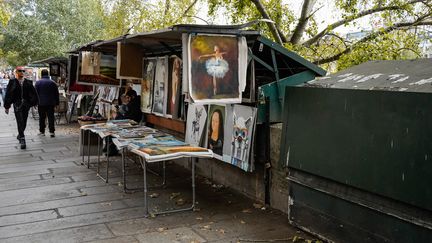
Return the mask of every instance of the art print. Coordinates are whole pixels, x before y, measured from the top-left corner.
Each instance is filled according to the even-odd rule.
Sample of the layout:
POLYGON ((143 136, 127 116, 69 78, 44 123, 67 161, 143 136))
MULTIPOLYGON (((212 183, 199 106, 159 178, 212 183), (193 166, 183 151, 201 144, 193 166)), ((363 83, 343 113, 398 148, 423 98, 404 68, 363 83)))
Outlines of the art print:
POLYGON ((78 83, 82 84, 107 85, 120 86, 120 80, 116 79, 116 56, 112 55, 106 55, 102 53, 94 52, 81 52, 79 57, 81 61, 81 69, 78 75, 78 83))
POLYGON ((167 91, 168 69, 168 58, 166 57, 159 57, 156 62, 155 75, 154 83, 153 98, 153 104, 152 111, 153 113, 158 115, 163 116, 166 114, 166 97, 167 91))
POLYGON ((202 135, 204 130, 205 130, 205 124, 207 117, 207 113, 204 105, 195 104, 191 103, 190 105, 189 103, 186 125, 186 132, 185 139, 186 143, 193 145, 200 146, 201 146, 202 135))
POLYGON ((194 102, 200 103, 217 103, 240 102, 241 98, 239 79, 239 50, 237 37, 233 36, 201 35, 191 35, 189 41, 189 59, 190 65, 188 65, 189 70, 189 83, 190 95, 194 102))
POLYGON ((141 111, 147 113, 151 113, 153 98, 153 88, 155 73, 156 63, 156 59, 154 58, 146 58, 148 59, 144 59, 143 64, 144 62, 143 71, 143 78, 141 82, 141 111))
POLYGON ((224 136, 225 114, 225 106, 219 105, 210 105, 208 114, 207 123, 207 147, 213 151, 215 158, 222 160, 224 143, 224 136))
POLYGON ((227 111, 228 115, 226 120, 227 126, 226 126, 228 131, 225 133, 227 138, 225 141, 224 154, 229 155, 224 157, 224 161, 236 166, 246 171, 252 171, 254 167, 250 158, 251 151, 253 143, 254 132, 255 128, 256 108, 247 106, 237 105, 232 105, 227 111))
POLYGON ((93 94, 93 86, 88 85, 84 85, 78 84, 77 79, 79 71, 81 64, 80 66, 78 55, 70 55, 69 58, 68 67, 67 88, 67 93, 70 94, 93 94))

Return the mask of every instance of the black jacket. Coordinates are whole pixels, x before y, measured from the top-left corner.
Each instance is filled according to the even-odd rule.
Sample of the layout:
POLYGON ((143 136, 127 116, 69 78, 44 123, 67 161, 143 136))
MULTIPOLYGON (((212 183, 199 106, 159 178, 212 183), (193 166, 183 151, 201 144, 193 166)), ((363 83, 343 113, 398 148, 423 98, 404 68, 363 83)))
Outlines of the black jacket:
POLYGON ((24 79, 22 89, 17 79, 10 79, 6 89, 6 93, 4 101, 4 108, 9 109, 13 103, 17 106, 21 106, 23 100, 24 101, 24 105, 30 107, 34 106, 38 104, 38 96, 36 91, 31 80, 24 79))

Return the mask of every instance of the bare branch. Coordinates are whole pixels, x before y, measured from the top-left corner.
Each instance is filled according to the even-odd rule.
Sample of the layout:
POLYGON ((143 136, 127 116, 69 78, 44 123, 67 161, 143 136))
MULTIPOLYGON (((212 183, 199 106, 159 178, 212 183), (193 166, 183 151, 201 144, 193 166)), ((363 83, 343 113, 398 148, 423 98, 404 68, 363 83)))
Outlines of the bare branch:
POLYGON ((311 17, 310 13, 316 1, 317 0, 304 0, 300 17, 297 25, 290 40, 290 42, 294 44, 298 44, 304 32, 309 19, 311 17))
MULTIPOLYGON (((188 13, 198 1, 199 0, 194 0, 183 13, 180 17, 176 19, 174 23, 177 23, 181 18, 186 17, 191 17, 188 14, 188 13)), ((198 17, 194 16, 192 16, 198 18, 202 20, 207 23, 208 23, 208 22, 198 17)))
MULTIPOLYGON (((270 22, 267 22, 267 24, 273 36, 277 42, 277 43, 282 44, 282 40, 280 34, 278 33, 282 33, 280 30, 279 32, 275 24, 270 22)), ((267 11, 263 5, 260 0, 251 0, 252 4, 253 2, 264 19, 267 19, 272 20, 267 12, 267 11)))
POLYGON ((405 6, 410 5, 421 2, 424 2, 424 0, 413 0, 403 5, 395 5, 382 7, 378 7, 367 10, 364 11, 354 15, 349 16, 344 19, 338 21, 334 23, 329 25, 323 30, 319 33, 303 43, 301 44, 305 46, 309 46, 316 42, 317 40, 321 38, 330 31, 338 27, 348 23, 365 16, 375 13, 390 10, 399 10, 404 8, 405 6))
POLYGON ((426 18, 428 17, 426 16, 421 17, 418 21, 412 22, 397 23, 380 31, 375 32, 368 35, 358 41, 343 51, 333 56, 317 60, 313 62, 315 64, 320 65, 318 64, 323 64, 331 62, 338 60, 341 56, 349 53, 361 44, 374 39, 380 36, 391 32, 395 30, 400 29, 407 27, 420 26, 428 25, 432 25, 432 21, 421 21, 426 18))

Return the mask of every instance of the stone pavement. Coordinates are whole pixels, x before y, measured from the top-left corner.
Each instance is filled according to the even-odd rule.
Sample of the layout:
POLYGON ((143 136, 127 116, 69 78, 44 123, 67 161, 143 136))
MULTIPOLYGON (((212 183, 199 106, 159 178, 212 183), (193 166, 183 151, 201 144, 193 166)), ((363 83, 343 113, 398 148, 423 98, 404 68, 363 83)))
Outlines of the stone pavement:
MULTIPOLYGON (((0 107, 0 242, 188 242, 281 242, 293 242, 293 239, 313 239, 312 237, 290 226, 285 215, 275 210, 262 210, 260 205, 219 185, 215 185, 204 178, 197 178, 197 210, 147 218, 143 217, 143 192, 125 194, 122 190, 119 156, 115 157, 112 163, 117 166, 110 170, 110 182, 106 183, 97 177, 94 168, 88 169, 82 163, 82 158, 78 154, 79 124, 57 125, 56 138, 39 137, 37 121, 30 116, 26 132, 27 150, 20 150, 16 137, 17 133, 13 112, 5 116, 4 109, 0 107)), ((178 165, 168 165, 168 181, 167 188, 151 189, 150 209, 155 210, 162 208, 174 208, 191 201, 189 173, 178 165)), ((133 161, 128 167, 132 185, 141 185, 142 173, 133 161)), ((151 176, 151 181, 157 181, 159 177, 151 176)))

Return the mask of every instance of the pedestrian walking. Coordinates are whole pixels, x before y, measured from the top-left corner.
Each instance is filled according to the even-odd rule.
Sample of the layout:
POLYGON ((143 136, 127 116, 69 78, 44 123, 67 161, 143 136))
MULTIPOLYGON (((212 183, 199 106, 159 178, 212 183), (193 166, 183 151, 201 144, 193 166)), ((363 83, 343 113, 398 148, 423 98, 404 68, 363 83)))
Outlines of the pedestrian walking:
POLYGON ((41 72, 42 78, 36 82, 35 86, 39 99, 38 111, 39 117, 39 131, 40 131, 39 135, 45 136, 46 120, 48 117, 48 124, 49 132, 51 137, 55 137, 55 125, 54 110, 55 106, 59 105, 59 93, 57 85, 54 81, 50 79, 48 70, 44 69, 41 72))
POLYGON ((21 66, 17 66, 15 70, 15 78, 9 80, 6 90, 6 93, 4 101, 4 106, 6 114, 9 114, 9 108, 13 105, 17 125, 18 133, 17 138, 21 145, 21 149, 26 149, 26 144, 24 132, 26 128, 28 115, 30 108, 38 104, 38 97, 35 89, 31 80, 24 78, 25 68, 21 66))

